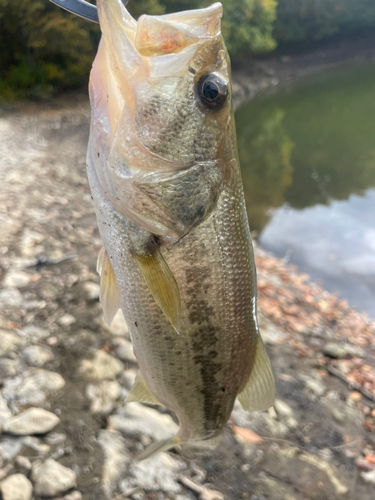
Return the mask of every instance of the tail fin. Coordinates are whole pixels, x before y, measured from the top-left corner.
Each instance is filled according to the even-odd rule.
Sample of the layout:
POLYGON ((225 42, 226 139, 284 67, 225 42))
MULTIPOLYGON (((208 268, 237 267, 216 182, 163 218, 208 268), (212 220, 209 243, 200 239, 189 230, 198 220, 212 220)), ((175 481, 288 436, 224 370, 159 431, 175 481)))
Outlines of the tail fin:
POLYGON ((152 457, 158 453, 164 451, 166 451, 174 447, 182 444, 182 439, 178 435, 174 436, 174 437, 156 442, 147 447, 143 452, 138 455, 137 460, 141 461, 152 457))

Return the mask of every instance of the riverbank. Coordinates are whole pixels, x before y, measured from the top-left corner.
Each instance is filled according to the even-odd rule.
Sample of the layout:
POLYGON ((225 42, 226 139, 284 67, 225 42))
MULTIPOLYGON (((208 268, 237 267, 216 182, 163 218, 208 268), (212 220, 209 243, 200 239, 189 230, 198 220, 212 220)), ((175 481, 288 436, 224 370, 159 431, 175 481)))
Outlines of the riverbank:
POLYGON ((177 427, 166 410, 124 402, 138 369, 125 323, 120 314, 110 329, 105 326, 100 305, 96 258, 101 246, 85 170, 85 156, 89 127, 89 110, 87 102, 76 97, 73 101, 53 102, 3 114, 0 118, 1 225, 0 304, 0 420, 3 430, 0 441, 0 484, 5 499, 13 481, 27 483, 23 500, 45 497, 69 500, 124 499, 226 500, 251 499, 293 500, 372 499, 375 480, 375 410, 374 323, 279 260, 256 248, 259 288, 259 315, 261 331, 274 368, 277 387, 277 402, 268 412, 246 413, 236 406, 221 444, 214 452, 160 454, 150 462, 136 463, 133 458, 153 440, 164 438, 177 427), (29 407, 50 411, 41 427, 31 429, 29 407))
POLYGON ((298 79, 321 73, 326 70, 345 64, 375 59, 375 33, 367 33, 350 39, 334 38, 317 42, 309 46, 302 44, 300 48, 292 47, 281 49, 267 56, 255 58, 244 63, 241 68, 234 67, 233 74, 233 96, 235 109, 252 99, 260 92, 271 92, 291 85, 298 79))

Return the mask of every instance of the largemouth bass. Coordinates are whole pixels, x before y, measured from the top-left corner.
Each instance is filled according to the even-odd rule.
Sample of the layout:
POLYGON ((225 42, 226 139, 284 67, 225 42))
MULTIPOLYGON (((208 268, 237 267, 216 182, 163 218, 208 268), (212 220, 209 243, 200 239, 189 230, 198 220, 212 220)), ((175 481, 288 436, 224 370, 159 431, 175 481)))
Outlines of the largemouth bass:
POLYGON ((120 0, 97 0, 102 37, 90 77, 90 95, 92 119, 87 159, 88 174, 100 232, 104 245, 98 260, 98 269, 101 275, 101 300, 106 320, 110 324, 118 308, 122 309, 128 325, 140 371, 127 400, 164 405, 177 415, 180 425, 178 435, 167 441, 151 445, 143 456, 184 443, 200 446, 216 444, 231 413, 237 396, 244 409, 266 409, 273 403, 275 390, 271 366, 259 334, 256 315, 256 272, 240 174, 231 97, 230 61, 220 30, 222 4, 216 3, 207 8, 160 16, 143 15, 135 22, 120 0))

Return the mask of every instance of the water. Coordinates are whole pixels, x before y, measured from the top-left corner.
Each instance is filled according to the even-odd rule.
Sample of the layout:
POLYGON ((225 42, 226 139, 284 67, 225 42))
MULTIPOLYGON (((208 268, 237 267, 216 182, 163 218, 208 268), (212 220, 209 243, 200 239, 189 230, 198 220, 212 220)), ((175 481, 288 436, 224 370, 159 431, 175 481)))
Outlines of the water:
POLYGON ((325 289, 333 292, 337 291, 353 305, 375 316, 375 63, 364 63, 342 67, 313 78, 305 79, 292 88, 284 89, 275 95, 258 99, 240 109, 236 115, 239 150, 251 230, 257 231, 260 245, 280 257, 284 257, 315 279, 321 280, 325 289))

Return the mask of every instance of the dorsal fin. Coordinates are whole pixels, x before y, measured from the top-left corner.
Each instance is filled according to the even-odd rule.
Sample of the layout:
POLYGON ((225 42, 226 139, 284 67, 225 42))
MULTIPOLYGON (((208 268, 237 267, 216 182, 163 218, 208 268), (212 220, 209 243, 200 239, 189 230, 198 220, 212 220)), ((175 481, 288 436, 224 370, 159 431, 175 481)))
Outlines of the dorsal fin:
POLYGON ((238 395, 238 399, 241 405, 244 410, 266 410, 272 405, 275 397, 275 384, 271 365, 262 340, 259 334, 257 343, 256 352, 253 368, 249 378, 243 390, 238 395))
POLYGON ((107 324, 110 325, 115 315, 119 308, 119 295, 118 288, 114 272, 107 253, 107 252, 103 246, 98 256, 97 265, 97 271, 100 276, 100 299, 103 309, 104 318, 107 324))

